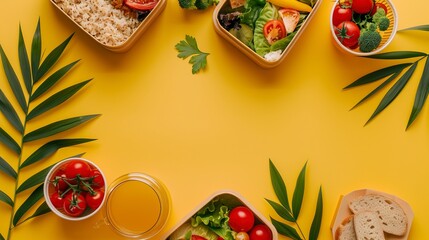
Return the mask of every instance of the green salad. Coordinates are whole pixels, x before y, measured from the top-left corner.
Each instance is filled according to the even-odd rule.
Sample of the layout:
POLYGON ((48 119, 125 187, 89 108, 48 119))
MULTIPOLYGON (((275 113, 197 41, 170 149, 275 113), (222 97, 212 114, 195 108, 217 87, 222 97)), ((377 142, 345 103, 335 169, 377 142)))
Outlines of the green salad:
POLYGON ((280 58, 282 53, 286 48, 309 15, 309 12, 300 11, 296 9, 279 7, 266 0, 248 0, 241 6, 232 8, 230 4, 226 3, 219 12, 218 19, 221 26, 264 59, 271 62, 277 61, 280 58))

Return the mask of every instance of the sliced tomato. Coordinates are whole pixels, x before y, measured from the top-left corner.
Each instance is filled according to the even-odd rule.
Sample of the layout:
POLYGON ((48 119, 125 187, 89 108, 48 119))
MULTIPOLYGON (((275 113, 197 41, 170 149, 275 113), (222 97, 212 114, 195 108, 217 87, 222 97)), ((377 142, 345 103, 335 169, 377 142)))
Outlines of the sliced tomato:
POLYGON ((159 0, 124 0, 124 4, 133 9, 138 10, 150 10, 154 8, 157 5, 158 1, 159 0))
POLYGON ((297 11, 293 9, 283 8, 278 11, 283 21, 287 33, 290 33, 294 31, 300 19, 300 13, 297 11))
POLYGON ((283 38, 287 35, 285 27, 282 21, 278 20, 269 20, 264 26, 264 30, 263 28, 264 34, 264 35, 266 39, 270 45, 274 43, 274 42, 283 38))

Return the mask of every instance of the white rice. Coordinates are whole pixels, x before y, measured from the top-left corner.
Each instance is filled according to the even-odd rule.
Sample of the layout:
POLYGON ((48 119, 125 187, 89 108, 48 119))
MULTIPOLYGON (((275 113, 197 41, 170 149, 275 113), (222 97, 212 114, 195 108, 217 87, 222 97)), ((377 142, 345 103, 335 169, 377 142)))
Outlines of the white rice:
POLYGON ((109 0, 54 0, 55 3, 78 24, 101 43, 108 46, 116 46, 126 41, 138 26, 139 22, 135 17, 127 16, 119 9, 115 9, 109 0))

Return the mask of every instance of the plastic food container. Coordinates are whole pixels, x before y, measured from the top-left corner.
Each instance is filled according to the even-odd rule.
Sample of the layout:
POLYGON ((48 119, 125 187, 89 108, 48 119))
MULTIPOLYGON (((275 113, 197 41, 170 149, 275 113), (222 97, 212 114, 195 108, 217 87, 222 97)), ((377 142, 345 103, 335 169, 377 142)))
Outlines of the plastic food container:
POLYGON ((301 35, 305 30, 305 29, 311 21, 321 4, 322 0, 318 0, 304 22, 286 48, 283 50, 279 59, 274 61, 269 61, 259 55, 253 50, 238 39, 224 28, 222 26, 218 18, 219 15, 223 9, 229 7, 229 0, 220 0, 219 4, 216 7, 213 14, 213 20, 215 29, 218 34, 224 38, 252 60, 261 67, 266 68, 272 68, 277 66, 281 63, 297 41, 298 41, 301 35))
POLYGON ((356 190, 345 195, 340 197, 334 217, 331 226, 332 236, 334 240, 335 238, 336 230, 341 223, 346 217, 351 215, 352 213, 348 205, 351 201, 365 195, 374 194, 381 195, 396 202, 402 208, 406 215, 408 219, 407 229, 406 233, 402 236, 396 236, 388 234, 385 234, 386 240, 407 240, 410 232, 412 223, 414 216, 414 214, 409 204, 403 200, 396 196, 386 193, 374 190, 368 189, 359 189, 361 190, 356 190))
POLYGON ((73 217, 66 214, 62 211, 58 210, 53 204, 50 199, 51 194, 56 192, 55 188, 52 182, 60 169, 62 169, 69 163, 75 160, 81 160, 89 164, 90 167, 99 171, 103 179, 104 183, 106 183, 105 177, 100 168, 92 162, 86 159, 80 158, 70 158, 59 162, 51 168, 46 177, 44 183, 44 196, 47 204, 54 214, 64 219, 72 221, 78 221, 86 219, 92 216, 98 212, 102 207, 105 200, 106 185, 104 185, 101 189, 103 193, 103 199, 100 205, 96 210, 92 210, 88 207, 82 215, 77 217, 73 217))
MULTIPOLYGON (((104 40, 101 40, 95 36, 99 35, 108 36, 113 38, 118 34, 114 32, 115 31, 119 31, 119 29, 114 27, 114 30, 113 32, 110 32, 100 34, 99 31, 103 31, 103 28, 99 28, 102 30, 93 29, 89 30, 84 29, 86 28, 79 23, 82 22, 82 18, 88 17, 92 13, 84 13, 76 19, 75 19, 68 14, 67 11, 62 9, 56 2, 61 0, 50 0, 51 3, 60 11, 65 15, 83 31, 102 46, 110 51, 119 53, 128 51, 142 35, 147 28, 156 20, 160 13, 164 10, 166 6, 167 0, 159 0, 157 4, 144 19, 144 20, 139 23, 137 27, 133 27, 132 33, 130 35, 128 30, 127 37, 113 44, 109 43, 105 43, 104 40)), ((73 8, 75 9, 69 11, 79 11, 78 8, 73 8)), ((100 20, 94 20, 93 22, 102 21, 100 20)))
POLYGON ((380 45, 374 50, 370 52, 360 52, 359 48, 351 49, 343 45, 340 41, 336 36, 335 32, 335 28, 332 23, 333 15, 336 5, 341 2, 345 0, 337 0, 333 6, 331 11, 330 18, 330 29, 333 41, 335 46, 343 52, 351 54, 357 56, 369 56, 378 53, 386 48, 390 44, 394 37, 396 33, 398 25, 398 18, 397 14, 396 9, 393 4, 390 0, 376 0, 375 3, 383 3, 387 8, 387 12, 386 17, 390 20, 390 24, 389 28, 385 31, 380 32, 382 39, 380 45))
POLYGON ((272 234, 272 240, 278 240, 278 234, 275 228, 269 220, 268 220, 249 203, 242 196, 236 192, 227 190, 222 190, 224 191, 219 191, 213 194, 200 204, 192 211, 187 215, 162 237, 162 239, 171 240, 178 240, 176 239, 172 239, 175 232, 186 224, 190 223, 192 217, 200 210, 215 199, 223 203, 231 209, 237 206, 245 206, 249 208, 253 212, 255 219, 255 225, 259 224, 263 224, 267 226, 270 230, 272 234))

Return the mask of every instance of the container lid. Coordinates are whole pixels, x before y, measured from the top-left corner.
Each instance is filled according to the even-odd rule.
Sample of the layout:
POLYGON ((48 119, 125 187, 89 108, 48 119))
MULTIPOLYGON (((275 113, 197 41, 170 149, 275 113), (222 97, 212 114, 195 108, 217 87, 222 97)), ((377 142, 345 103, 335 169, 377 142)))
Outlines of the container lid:
POLYGON ((104 210, 104 219, 107 225, 110 225, 113 230, 119 234, 129 238, 149 239, 158 233, 164 227, 169 215, 171 206, 171 202, 169 194, 165 186, 158 180, 148 175, 141 173, 129 173, 118 178, 110 185, 106 196, 106 200, 104 210))

